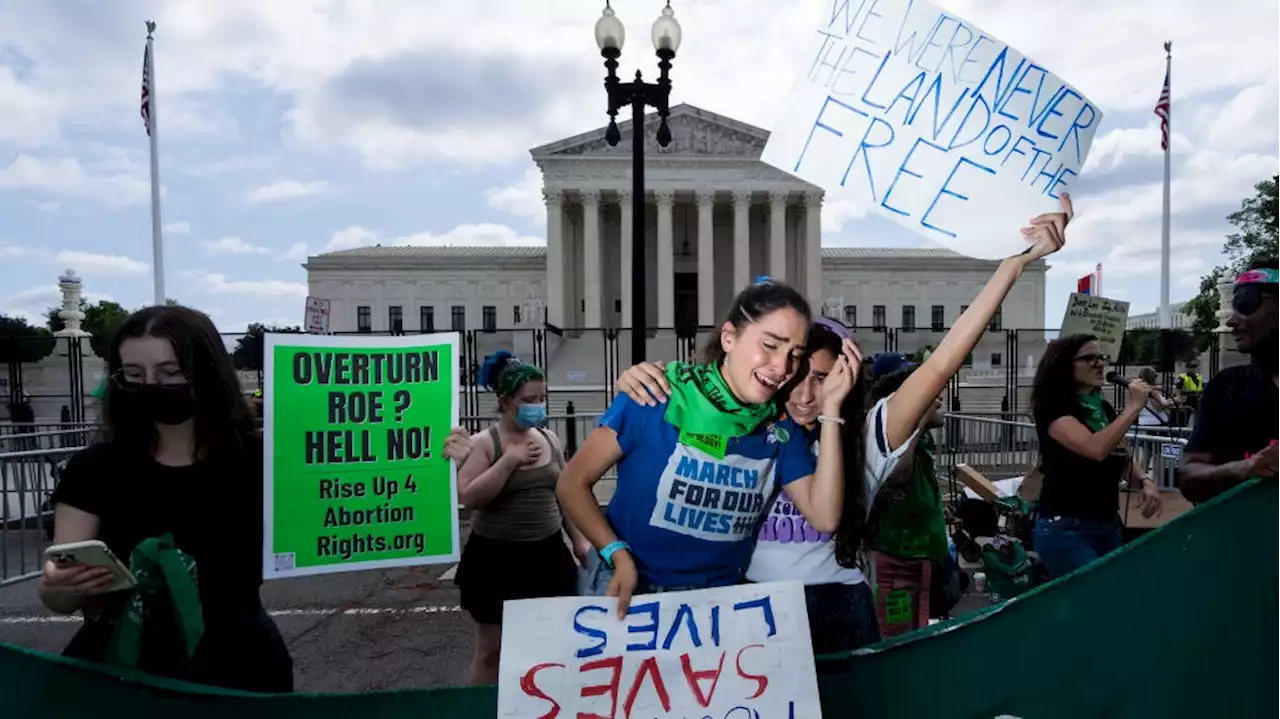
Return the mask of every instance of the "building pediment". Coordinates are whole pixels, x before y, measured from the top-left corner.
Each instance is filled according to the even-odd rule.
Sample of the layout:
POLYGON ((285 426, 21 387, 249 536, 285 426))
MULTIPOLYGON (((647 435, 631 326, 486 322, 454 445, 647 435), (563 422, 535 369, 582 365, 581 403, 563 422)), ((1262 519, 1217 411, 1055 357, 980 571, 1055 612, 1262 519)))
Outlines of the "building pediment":
MULTIPOLYGON (((757 159, 761 156, 769 135, 766 130, 686 104, 682 104, 672 108, 668 120, 673 139, 666 148, 660 147, 655 139, 658 123, 656 112, 647 114, 644 129, 645 152, 647 157, 686 157, 693 158, 722 157, 740 159, 757 159)), ((616 146, 610 146, 605 139, 606 126, 532 149, 531 154, 535 161, 589 157, 614 158, 630 157, 632 150, 632 124, 629 120, 618 124, 622 138, 616 146)))

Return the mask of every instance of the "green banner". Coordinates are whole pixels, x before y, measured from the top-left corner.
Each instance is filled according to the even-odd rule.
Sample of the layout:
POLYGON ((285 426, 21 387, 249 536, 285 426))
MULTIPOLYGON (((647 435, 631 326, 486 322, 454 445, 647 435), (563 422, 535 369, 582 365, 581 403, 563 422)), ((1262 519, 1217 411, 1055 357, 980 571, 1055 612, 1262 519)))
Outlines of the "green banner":
POLYGON ((268 333, 265 339, 264 433, 265 447, 263 577, 273 578, 458 561, 460 550, 454 463, 443 456, 444 440, 458 421, 458 335, 450 333, 408 337, 351 337, 268 333))

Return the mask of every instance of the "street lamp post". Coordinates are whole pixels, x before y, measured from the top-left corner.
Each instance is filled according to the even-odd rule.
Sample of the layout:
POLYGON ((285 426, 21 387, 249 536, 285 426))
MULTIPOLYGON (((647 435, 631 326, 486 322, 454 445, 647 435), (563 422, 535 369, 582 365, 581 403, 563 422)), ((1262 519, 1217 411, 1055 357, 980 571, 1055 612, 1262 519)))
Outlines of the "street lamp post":
POLYGON ((607 93, 609 122, 605 137, 610 146, 616 146, 621 141, 621 134, 616 122, 616 115, 620 109, 630 106, 632 113, 633 176, 632 181, 632 296, 631 311, 632 333, 632 365, 646 361, 645 202, 644 161, 644 112, 647 105, 656 108, 660 121, 655 138, 661 147, 666 147, 672 139, 667 121, 671 86, 669 72, 681 40, 681 29, 668 2, 652 29, 652 38, 659 61, 659 80, 655 83, 644 83, 640 70, 636 72, 634 82, 621 83, 616 73, 626 31, 607 1, 606 6, 595 27, 595 37, 608 71, 604 82, 607 93))

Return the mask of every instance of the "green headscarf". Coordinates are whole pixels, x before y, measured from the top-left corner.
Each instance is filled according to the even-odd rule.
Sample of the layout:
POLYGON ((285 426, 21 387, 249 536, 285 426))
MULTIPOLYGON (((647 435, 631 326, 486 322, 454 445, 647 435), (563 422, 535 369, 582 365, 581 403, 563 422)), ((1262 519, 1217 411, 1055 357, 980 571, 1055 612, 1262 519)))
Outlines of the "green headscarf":
POLYGON ((776 404, 772 401, 753 405, 741 403, 730 390, 717 365, 670 363, 664 372, 671 389, 664 415, 665 420, 687 434, 724 438, 740 437, 751 433, 762 424, 776 416, 776 404))
POLYGON ((186 657, 191 657, 204 633, 203 612, 197 588, 195 560, 175 547, 172 535, 168 533, 140 541, 131 554, 130 563, 136 584, 111 639, 106 656, 107 663, 129 668, 137 667, 140 657, 144 630, 149 626, 166 622, 176 623, 186 657))
POLYGON ((1103 404, 1102 392, 1095 391, 1081 395, 1081 405, 1086 409, 1087 413, 1085 424, 1095 433, 1105 428, 1109 423, 1103 404))

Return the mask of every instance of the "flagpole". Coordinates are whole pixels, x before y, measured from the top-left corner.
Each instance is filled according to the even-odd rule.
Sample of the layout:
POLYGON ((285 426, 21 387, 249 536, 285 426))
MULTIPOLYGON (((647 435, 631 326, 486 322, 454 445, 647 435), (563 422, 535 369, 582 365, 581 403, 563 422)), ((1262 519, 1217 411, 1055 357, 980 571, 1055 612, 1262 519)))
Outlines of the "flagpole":
POLYGON ((1171 41, 1166 41, 1163 46, 1166 51, 1166 84, 1169 89, 1169 102, 1164 120, 1167 127, 1164 151, 1164 171, 1161 249, 1161 301, 1159 314, 1160 328, 1166 330, 1171 328, 1170 296, 1170 228, 1171 198, 1171 154, 1173 139, 1171 128, 1172 105, 1171 100, 1171 41))
POLYGON ((149 85, 147 128, 149 136, 150 153, 151 208, 153 251, 153 288, 155 305, 164 305, 167 301, 165 290, 164 248, 161 219, 160 190, 160 178, 159 174, 156 102, 157 92, 155 80, 153 46, 153 35, 156 25, 154 21, 147 21, 146 52, 146 65, 147 81, 149 85))

